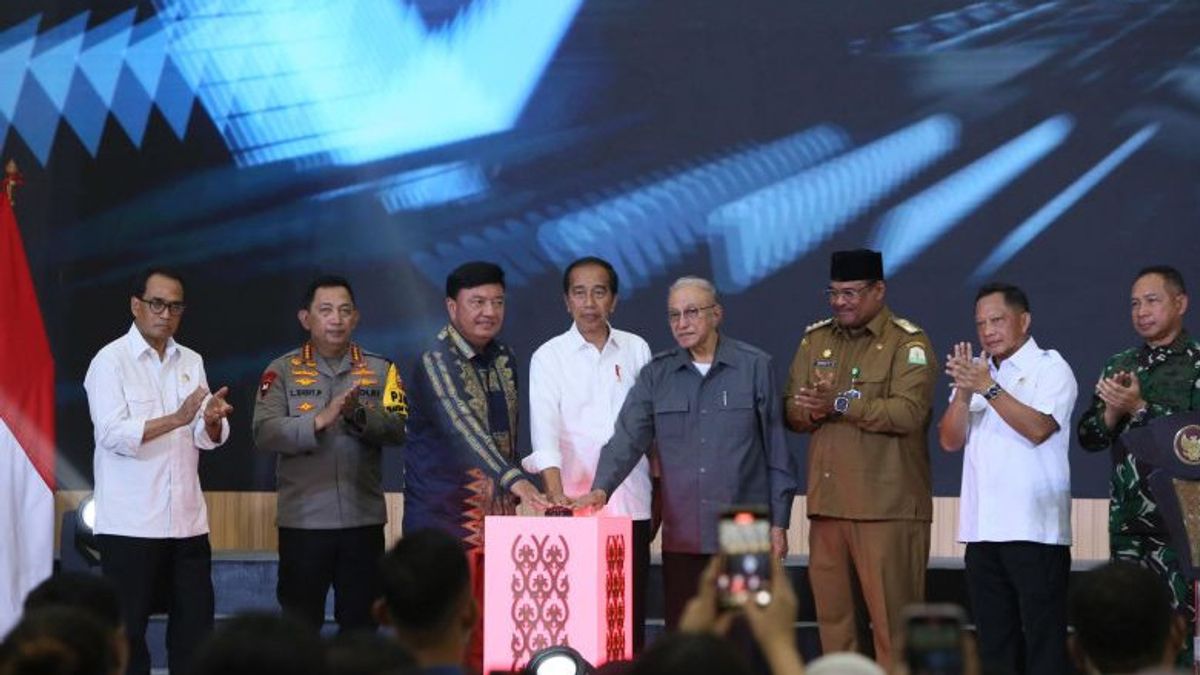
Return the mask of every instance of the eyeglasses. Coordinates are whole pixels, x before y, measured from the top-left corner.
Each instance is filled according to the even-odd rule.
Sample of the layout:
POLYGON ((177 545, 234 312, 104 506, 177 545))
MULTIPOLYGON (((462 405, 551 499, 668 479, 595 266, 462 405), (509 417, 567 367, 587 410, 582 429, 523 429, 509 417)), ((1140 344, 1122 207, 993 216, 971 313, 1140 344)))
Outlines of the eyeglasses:
POLYGON ((695 321, 699 318, 701 312, 707 310, 714 308, 717 304, 709 304, 711 305, 700 307, 690 307, 683 310, 682 312, 673 310, 667 312, 667 317, 670 324, 678 324, 684 317, 690 322, 695 321))
POLYGON ((823 292, 828 301, 832 302, 840 298, 852 302, 858 300, 867 289, 873 286, 875 282, 869 282, 861 286, 854 288, 844 288, 840 289, 832 288, 825 288, 823 292))
POLYGON ((169 315, 176 316, 182 314, 186 307, 185 302, 168 302, 159 298, 145 298, 137 297, 138 300, 149 307, 150 311, 154 314, 160 314, 165 310, 169 311, 169 315))

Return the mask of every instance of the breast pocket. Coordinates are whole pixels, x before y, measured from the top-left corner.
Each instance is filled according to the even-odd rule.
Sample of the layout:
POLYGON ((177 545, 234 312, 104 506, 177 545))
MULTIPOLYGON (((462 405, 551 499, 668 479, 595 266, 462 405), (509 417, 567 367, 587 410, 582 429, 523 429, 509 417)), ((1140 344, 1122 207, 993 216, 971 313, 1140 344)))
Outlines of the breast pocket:
POLYGON ((131 418, 152 418, 158 415, 159 399, 156 391, 150 387, 138 385, 125 385, 123 390, 131 418))
POLYGON ((720 413, 722 425, 725 429, 736 430, 734 435, 749 435, 754 431, 757 421, 754 391, 748 390, 727 390, 719 393, 714 402, 720 413))
POLYGON ((664 439, 682 439, 685 433, 689 408, 689 402, 683 398, 674 398, 672 399, 656 400, 654 404, 655 426, 656 435, 664 439))
POLYGON ((852 386, 861 393, 863 398, 872 399, 885 398, 888 394, 888 379, 885 372, 884 374, 870 374, 861 376, 852 386))

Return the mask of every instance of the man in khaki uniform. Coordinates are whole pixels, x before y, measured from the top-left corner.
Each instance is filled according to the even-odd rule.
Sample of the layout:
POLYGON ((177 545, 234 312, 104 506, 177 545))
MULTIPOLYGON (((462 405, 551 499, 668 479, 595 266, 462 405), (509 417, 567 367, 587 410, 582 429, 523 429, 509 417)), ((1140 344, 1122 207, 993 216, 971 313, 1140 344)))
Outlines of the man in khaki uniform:
POLYGON ((371 607, 382 591, 378 565, 384 551, 384 527, 387 517, 382 481, 382 447, 404 443, 407 397, 394 365, 388 359, 363 349, 351 339, 360 317, 349 282, 342 277, 323 276, 310 283, 297 318, 309 334, 308 342, 272 361, 262 376, 253 416, 254 442, 259 449, 277 454, 279 559, 277 597, 284 610, 318 629, 324 623, 326 595, 330 586, 334 587, 334 617, 342 630, 375 629, 371 607))
POLYGON ((893 314, 884 303, 886 290, 880 253, 863 249, 833 253, 830 286, 826 291, 834 316, 809 326, 793 360, 785 393, 787 425, 796 432, 813 434, 809 446, 807 509, 810 520, 810 576, 824 652, 861 650, 856 628, 854 583, 857 578, 873 630, 875 657, 886 670, 899 658, 893 647, 902 628, 899 616, 906 604, 923 601, 932 514, 930 469, 926 437, 931 418, 931 395, 938 372, 931 343, 919 327, 893 314))

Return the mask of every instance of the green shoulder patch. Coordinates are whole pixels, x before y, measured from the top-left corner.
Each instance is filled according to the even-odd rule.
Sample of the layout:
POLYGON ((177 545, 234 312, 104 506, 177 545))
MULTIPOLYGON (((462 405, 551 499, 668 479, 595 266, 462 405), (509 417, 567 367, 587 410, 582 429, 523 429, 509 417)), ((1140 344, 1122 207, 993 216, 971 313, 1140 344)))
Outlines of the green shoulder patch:
POLYGON ((893 323, 909 334, 916 334, 922 332, 920 328, 906 319, 893 316, 892 319, 893 323))
POLYGON ((907 362, 911 365, 918 365, 923 366, 927 365, 927 356, 924 347, 919 344, 913 344, 907 347, 907 362))

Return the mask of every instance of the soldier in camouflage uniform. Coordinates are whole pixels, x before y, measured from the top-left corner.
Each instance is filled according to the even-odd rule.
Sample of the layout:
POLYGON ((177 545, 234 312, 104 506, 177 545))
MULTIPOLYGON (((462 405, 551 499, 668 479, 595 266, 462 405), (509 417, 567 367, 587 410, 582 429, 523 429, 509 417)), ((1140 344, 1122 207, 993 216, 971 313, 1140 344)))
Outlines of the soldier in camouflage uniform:
MULTIPOLYGON (((1089 452, 1111 448, 1114 439, 1130 427, 1143 425, 1151 419, 1200 408, 1200 344, 1183 330, 1183 316, 1188 304, 1182 274, 1167 265, 1142 269, 1134 283, 1131 300, 1131 316, 1134 327, 1145 343, 1112 356, 1105 365, 1090 407, 1078 424, 1079 443, 1089 452)), ((1166 527, 1145 479, 1152 468, 1126 454, 1113 451, 1114 468, 1110 483, 1110 556, 1116 560, 1131 560, 1156 572, 1170 585, 1175 609, 1193 624, 1195 611, 1191 582, 1180 573, 1177 553, 1168 539, 1166 527)), ((1186 666, 1192 662, 1190 639, 1179 663, 1186 666)))

